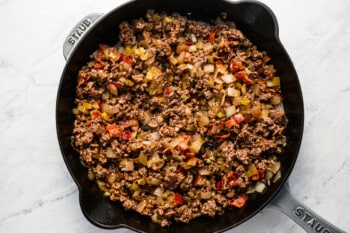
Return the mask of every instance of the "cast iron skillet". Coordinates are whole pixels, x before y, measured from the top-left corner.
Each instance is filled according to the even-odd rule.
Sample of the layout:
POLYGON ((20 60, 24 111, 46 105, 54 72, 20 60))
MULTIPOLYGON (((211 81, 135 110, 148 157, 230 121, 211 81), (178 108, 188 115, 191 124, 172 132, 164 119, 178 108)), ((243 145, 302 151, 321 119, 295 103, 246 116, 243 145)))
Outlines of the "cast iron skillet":
POLYGON ((106 15, 98 14, 89 15, 80 22, 66 39, 64 47, 64 55, 67 60, 61 79, 58 91, 56 109, 56 120, 58 140, 64 160, 71 174, 79 189, 80 204, 83 213, 90 222, 102 228, 117 228, 124 227, 141 232, 182 232, 218 232, 227 230, 245 221, 253 216, 269 203, 281 210, 302 226, 306 231, 311 232, 322 228, 322 232, 342 232, 318 216, 304 205, 293 198, 286 183, 296 161, 302 137, 304 112, 302 94, 296 71, 278 36, 278 26, 275 16, 269 8, 261 3, 253 1, 230 2, 223 0, 172 0, 134 0, 115 9, 106 15), (282 81, 281 85, 286 115, 289 121, 286 133, 288 141, 281 163, 283 178, 276 183, 270 186, 264 194, 251 197, 245 207, 241 209, 227 209, 223 215, 214 218, 204 217, 193 220, 189 224, 175 223, 164 229, 147 218, 133 211, 126 211, 117 203, 112 202, 103 197, 101 192, 95 183, 87 179, 87 171, 81 163, 78 155, 71 145, 71 137, 73 128, 74 116, 71 111, 74 105, 76 78, 79 69, 89 60, 89 56, 98 48, 98 44, 107 44, 113 46, 118 42, 119 24, 123 21, 131 21, 136 18, 144 17, 148 9, 169 13, 178 12, 192 19, 203 21, 209 23, 223 12, 227 13, 227 19, 235 22, 238 28, 261 50, 267 51, 282 81), (311 225, 311 219, 315 219, 311 225))

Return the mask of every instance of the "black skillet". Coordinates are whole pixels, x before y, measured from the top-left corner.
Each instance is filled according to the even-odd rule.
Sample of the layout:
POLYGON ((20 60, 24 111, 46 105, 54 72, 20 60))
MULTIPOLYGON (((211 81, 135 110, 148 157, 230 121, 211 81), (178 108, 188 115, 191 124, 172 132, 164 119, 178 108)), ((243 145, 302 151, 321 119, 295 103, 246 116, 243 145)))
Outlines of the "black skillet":
POLYGON ((100 227, 110 229, 123 227, 142 232, 183 232, 221 232, 237 226, 252 217, 268 204, 281 210, 304 228, 308 232, 344 232, 337 228, 321 218, 291 195, 286 181, 292 170, 298 155, 302 137, 304 112, 302 94, 297 74, 293 65, 278 36, 278 28, 277 21, 272 11, 264 4, 254 1, 229 2, 224 0, 135 0, 122 5, 105 15, 99 14, 88 15, 75 27, 65 41, 64 54, 67 62, 62 75, 58 91, 56 110, 56 122, 58 139, 63 157, 68 169, 79 189, 80 205, 83 213, 89 221, 100 227), (99 44, 115 45, 118 41, 118 25, 123 21, 131 21, 136 18, 144 17, 148 9, 153 9, 158 12, 165 12, 169 14, 179 12, 189 18, 209 23, 223 12, 227 13, 227 19, 235 22, 236 26, 261 50, 265 50, 271 58, 280 77, 286 115, 289 121, 286 133, 288 141, 281 163, 283 177, 276 183, 270 186, 265 193, 251 197, 245 207, 241 209, 227 209, 224 214, 214 218, 204 217, 193 220, 189 224, 175 223, 169 227, 163 228, 151 221, 148 217, 144 217, 133 211, 126 211, 117 203, 112 202, 103 197, 101 192, 94 183, 87 178, 87 171, 81 163, 78 155, 71 145, 71 137, 73 126, 74 116, 72 112, 74 105, 76 78, 78 71, 89 59, 89 55, 95 51, 99 44))

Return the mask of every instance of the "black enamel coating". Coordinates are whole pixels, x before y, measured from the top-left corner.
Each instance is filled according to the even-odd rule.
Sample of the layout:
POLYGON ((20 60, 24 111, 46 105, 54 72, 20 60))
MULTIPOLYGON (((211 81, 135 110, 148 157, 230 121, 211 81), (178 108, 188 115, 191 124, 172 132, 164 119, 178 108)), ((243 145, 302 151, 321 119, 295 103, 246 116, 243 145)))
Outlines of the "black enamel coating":
POLYGON ((276 19, 271 10, 265 5, 255 1, 229 2, 221 0, 135 0, 121 6, 108 13, 92 27, 73 52, 67 62, 62 75, 58 91, 56 109, 56 122, 58 139, 63 157, 68 169, 77 185, 80 192, 80 203, 82 211, 88 220, 99 227, 108 228, 126 227, 141 232, 177 232, 181 233, 192 232, 199 232, 204 233, 225 231, 249 219, 269 203, 285 182, 291 172, 297 157, 302 137, 304 112, 302 94, 296 71, 287 53, 278 38, 278 27, 276 19), (153 9, 167 13, 178 12, 190 18, 210 23, 210 20, 214 19, 223 12, 227 12, 227 19, 234 21, 239 29, 261 50, 267 51, 281 79, 285 110, 289 123, 286 133, 288 138, 288 143, 282 158, 282 166, 283 178, 278 182, 270 187, 264 194, 253 196, 245 207, 241 209, 227 209, 223 215, 214 218, 202 217, 194 220, 187 224, 176 223, 166 228, 162 228, 157 224, 153 224, 149 217, 144 217, 133 211, 126 211, 118 204, 107 200, 98 189, 95 183, 87 179, 87 171, 81 163, 78 155, 71 146, 71 134, 73 127, 74 116, 71 111, 74 105, 76 78, 78 71, 88 60, 90 54, 98 48, 98 44, 115 45, 118 41, 118 26, 120 22, 145 16, 147 9, 153 9))

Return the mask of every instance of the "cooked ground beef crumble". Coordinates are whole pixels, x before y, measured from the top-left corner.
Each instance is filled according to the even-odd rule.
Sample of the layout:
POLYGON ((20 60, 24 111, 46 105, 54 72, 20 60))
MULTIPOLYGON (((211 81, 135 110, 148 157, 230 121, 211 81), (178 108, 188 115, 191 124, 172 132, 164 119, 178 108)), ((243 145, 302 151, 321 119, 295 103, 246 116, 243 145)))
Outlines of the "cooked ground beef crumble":
POLYGON ((77 78, 75 120, 72 141, 88 171, 88 177, 93 180, 110 200, 120 202, 125 209, 131 209, 148 216, 157 223, 167 227, 173 221, 187 222, 204 214, 212 217, 228 208, 243 208, 252 192, 263 192, 266 187, 281 177, 279 157, 286 142, 284 132, 286 125, 280 89, 280 81, 265 52, 260 52, 232 23, 221 20, 214 26, 191 20, 177 13, 170 15, 149 11, 145 18, 119 24, 119 44, 112 47, 101 44, 88 63, 80 70, 77 78))

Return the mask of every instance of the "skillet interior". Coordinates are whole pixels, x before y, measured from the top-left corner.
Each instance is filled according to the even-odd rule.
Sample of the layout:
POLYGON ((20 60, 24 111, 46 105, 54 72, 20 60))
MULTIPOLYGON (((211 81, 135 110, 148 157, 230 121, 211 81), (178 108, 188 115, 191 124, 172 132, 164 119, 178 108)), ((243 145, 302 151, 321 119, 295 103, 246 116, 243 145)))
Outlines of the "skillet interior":
POLYGON ((62 75, 58 91, 56 107, 56 123, 58 138, 62 154, 68 168, 80 191, 80 204, 83 212, 89 221, 98 226, 108 228, 127 227, 134 230, 144 232, 214 232, 226 230, 243 222, 253 216, 265 206, 275 195, 287 179, 294 165, 300 146, 303 128, 303 117, 304 113, 301 89, 295 69, 288 55, 279 40, 277 22, 271 10, 261 3, 247 1, 232 3, 221 0, 194 0, 190 3, 186 0, 136 0, 117 8, 103 17, 80 42, 68 60, 62 75), (130 21, 135 18, 144 17, 148 9, 153 9, 167 13, 178 12, 190 18, 210 23, 210 20, 215 19, 222 12, 226 12, 228 20, 234 21, 239 29, 261 50, 267 51, 281 79, 282 91, 284 98, 284 105, 286 114, 289 121, 286 133, 288 140, 288 144, 281 159, 283 178, 278 182, 270 187, 264 194, 255 196, 249 199, 248 203, 243 209, 227 209, 224 215, 213 218, 203 217, 194 220, 189 224, 174 223, 169 228, 162 228, 157 224, 152 223, 148 217, 141 216, 135 212, 124 211, 120 205, 109 201, 105 199, 95 183, 87 179, 87 172, 80 161, 78 153, 74 151, 71 145, 71 133, 73 129, 74 116, 71 111, 74 105, 76 78, 78 71, 89 59, 89 55, 101 44, 115 45, 118 41, 119 23, 126 20, 130 21))

